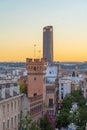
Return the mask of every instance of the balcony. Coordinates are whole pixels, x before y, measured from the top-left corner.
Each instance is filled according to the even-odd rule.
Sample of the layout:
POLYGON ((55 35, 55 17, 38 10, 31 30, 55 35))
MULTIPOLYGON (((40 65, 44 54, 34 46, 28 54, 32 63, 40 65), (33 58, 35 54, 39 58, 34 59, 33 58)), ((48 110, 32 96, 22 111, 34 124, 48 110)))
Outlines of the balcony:
POLYGON ((31 103, 36 102, 39 100, 43 100, 43 95, 37 95, 29 98, 30 100, 30 102, 33 102, 31 103))
POLYGON ((48 108, 53 108, 55 106, 53 105, 48 105, 48 108))

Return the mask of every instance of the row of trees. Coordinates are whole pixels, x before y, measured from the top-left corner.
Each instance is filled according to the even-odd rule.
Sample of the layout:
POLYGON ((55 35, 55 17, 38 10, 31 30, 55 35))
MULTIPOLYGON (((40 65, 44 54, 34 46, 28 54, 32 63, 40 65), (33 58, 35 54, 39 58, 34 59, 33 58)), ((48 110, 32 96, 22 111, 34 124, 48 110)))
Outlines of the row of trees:
POLYGON ((20 117, 19 130, 54 130, 55 124, 53 123, 55 123, 54 119, 52 119, 50 115, 47 114, 45 115, 41 118, 40 119, 39 124, 36 123, 32 121, 31 116, 30 118, 29 113, 28 111, 26 115, 24 118, 22 113, 21 111, 20 117))
POLYGON ((20 116, 19 129, 20 130, 39 130, 37 125, 34 123, 33 123, 31 118, 29 114, 29 113, 28 111, 25 117, 24 118, 21 110, 20 116))
POLYGON ((67 95, 64 99, 62 105, 62 110, 61 108, 60 113, 61 114, 57 115, 56 120, 56 127, 60 128, 63 127, 67 127, 70 123, 74 123, 77 127, 78 130, 85 130, 85 128, 87 120, 87 107, 86 103, 87 101, 83 96, 81 90, 78 90, 74 91, 71 95, 67 95), (70 111, 72 107, 72 103, 74 103, 75 101, 78 105, 78 109, 72 112, 70 112, 70 111))

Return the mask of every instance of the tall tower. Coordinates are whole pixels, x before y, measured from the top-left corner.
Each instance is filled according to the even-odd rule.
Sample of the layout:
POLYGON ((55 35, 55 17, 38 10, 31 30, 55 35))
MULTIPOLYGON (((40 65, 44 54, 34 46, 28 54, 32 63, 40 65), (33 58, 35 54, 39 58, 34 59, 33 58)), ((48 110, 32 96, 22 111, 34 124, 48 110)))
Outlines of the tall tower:
POLYGON ((42 94, 43 94, 43 99, 44 97, 44 80, 45 74, 46 64, 46 60, 44 59, 39 60, 41 59, 33 59, 35 60, 28 58, 27 57, 26 62, 28 74, 28 80, 27 78, 28 82, 28 97, 31 97, 36 96, 42 94))
POLYGON ((44 112, 44 106, 46 94, 45 81, 45 76, 46 64, 46 60, 44 59, 33 59, 35 60, 28 58, 26 60, 26 65, 28 74, 27 79, 28 86, 27 87, 27 92, 29 100, 30 108, 29 113, 30 111, 30 117, 31 115, 32 119, 36 121, 37 120, 42 117, 42 116, 44 112))
POLYGON ((43 58, 46 58, 48 62, 53 62, 53 26, 47 26, 43 28, 43 58))

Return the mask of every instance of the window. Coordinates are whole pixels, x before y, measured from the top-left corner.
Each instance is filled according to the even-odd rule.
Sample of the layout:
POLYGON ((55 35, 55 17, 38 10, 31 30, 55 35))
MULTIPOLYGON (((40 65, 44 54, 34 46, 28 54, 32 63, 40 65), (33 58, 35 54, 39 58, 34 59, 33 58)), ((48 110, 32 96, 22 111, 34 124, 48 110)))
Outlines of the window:
POLYGON ((15 115, 15 126, 16 124, 16 119, 17 119, 15 115))
POLYGON ((48 111, 49 115, 54 115, 54 110, 50 110, 48 111))
POLYGON ((7 120, 7 128, 9 128, 9 120, 7 120))
POLYGON ((63 90, 63 87, 60 89, 63 90))
POLYGON ((31 71, 33 68, 33 66, 31 66, 31 71))
POLYGON ((26 80, 24 80, 25 85, 26 84, 26 80))
POLYGON ((14 86, 17 86, 17 83, 14 83, 14 86))
POLYGON ((36 71, 36 66, 34 66, 34 71, 36 71))
POLYGON ((61 83, 61 86, 63 86, 63 83, 61 83))
POLYGON ((10 86, 11 85, 7 83, 6 86, 6 88, 9 88, 10 86))
POLYGON ((18 122, 20 122, 20 114, 18 114, 18 122))
POLYGON ((40 70, 42 70, 42 66, 40 66, 40 70))
POLYGON ((20 104, 20 100, 18 100, 18 108, 20 104))
POLYGON ((5 122, 3 122, 3 130, 5 130, 5 122))
POLYGON ((46 89, 47 93, 54 93, 54 90, 52 89, 47 89, 47 91, 46 89))
POLYGON ((46 78, 44 76, 43 80, 44 84, 46 82, 46 78))
POLYGON ((36 77, 34 77, 34 80, 36 80, 36 77))
POLYGON ((37 70, 39 70, 39 66, 37 66, 37 70))
POLYGON ((7 104, 7 112, 9 112, 9 104, 7 104))
POLYGON ((13 101, 11 104, 11 110, 13 113, 13 101))
POLYGON ((63 99, 63 92, 61 92, 61 99, 63 99))
POLYGON ((5 105, 3 105, 3 113, 5 116, 5 105))
POLYGON ((53 107, 53 99, 50 98, 49 101, 49 107, 53 107))
POLYGON ((11 127, 13 127, 13 118, 11 118, 11 127))
POLYGON ((15 102, 15 110, 16 108, 16 100, 15 102))
POLYGON ((30 69, 30 66, 27 68, 30 69))
POLYGON ((34 93, 34 96, 37 96, 37 93, 34 93))

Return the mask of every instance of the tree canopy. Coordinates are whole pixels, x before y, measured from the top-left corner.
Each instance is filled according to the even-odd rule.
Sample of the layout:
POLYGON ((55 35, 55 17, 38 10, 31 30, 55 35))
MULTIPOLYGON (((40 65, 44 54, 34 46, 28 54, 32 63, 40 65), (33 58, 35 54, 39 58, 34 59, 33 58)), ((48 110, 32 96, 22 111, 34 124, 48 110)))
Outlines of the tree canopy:
POLYGON ((87 107, 86 102, 87 104, 87 99, 84 98, 82 94, 82 91, 80 89, 78 90, 73 91, 71 95, 66 95, 66 97, 64 99, 62 105, 63 103, 62 109, 61 109, 59 114, 57 115, 56 120, 56 127, 60 128, 63 127, 67 127, 70 123, 74 123, 76 126, 77 124, 78 130, 84 130, 87 122, 87 107), (71 111, 72 106, 73 105, 71 104, 76 102, 78 106, 78 109, 74 111, 71 111))

